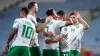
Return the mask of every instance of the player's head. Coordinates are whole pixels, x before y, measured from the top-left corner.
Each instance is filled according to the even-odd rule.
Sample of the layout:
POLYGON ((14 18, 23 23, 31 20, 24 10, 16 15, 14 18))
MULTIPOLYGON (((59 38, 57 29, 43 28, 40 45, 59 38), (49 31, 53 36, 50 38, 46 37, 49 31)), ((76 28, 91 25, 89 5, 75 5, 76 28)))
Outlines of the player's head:
POLYGON ((38 4, 35 2, 30 2, 28 5, 29 12, 30 10, 33 14, 34 12, 37 13, 38 11, 38 4))
POLYGON ((74 23, 74 24, 78 23, 78 20, 76 16, 76 12, 72 12, 70 15, 70 17, 74 23))
POLYGON ((59 10, 57 13, 57 15, 61 17, 65 16, 65 12, 63 10, 59 10))
POLYGON ((53 8, 49 8, 46 12, 47 16, 52 16, 54 18, 57 16, 55 10, 53 8))
POLYGON ((28 13, 28 9, 26 7, 22 7, 24 8, 21 8, 20 13, 20 17, 22 18, 26 18, 28 13))
POLYGON ((65 15, 65 12, 63 10, 59 10, 57 13, 58 17, 58 20, 63 20, 65 15))

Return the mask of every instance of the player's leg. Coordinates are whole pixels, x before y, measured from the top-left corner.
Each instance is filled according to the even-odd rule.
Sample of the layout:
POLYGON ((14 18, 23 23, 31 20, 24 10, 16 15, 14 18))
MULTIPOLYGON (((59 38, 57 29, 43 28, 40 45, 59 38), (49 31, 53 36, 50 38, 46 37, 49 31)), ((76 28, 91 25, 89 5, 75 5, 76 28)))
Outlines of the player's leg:
POLYGON ((70 50, 70 56, 80 56, 80 52, 76 50, 70 50))
POLYGON ((35 47, 31 46, 33 47, 30 47, 31 56, 42 56, 39 46, 35 47))
POLYGON ((25 56, 31 56, 30 50, 29 47, 23 46, 22 45, 21 50, 22 54, 21 52, 20 55, 25 56))
POLYGON ((75 54, 74 55, 75 51, 76 50, 70 50, 70 56, 74 56, 75 54))
POLYGON ((80 51, 76 51, 76 56, 80 56, 80 51))
POLYGON ((70 52, 68 51, 64 52, 60 52, 60 56, 70 56, 70 52))
POLYGON ((8 53, 8 56, 20 56, 20 51, 21 51, 20 47, 16 46, 15 46, 11 48, 10 49, 8 53))
POLYGON ((60 56, 60 54, 59 50, 53 50, 47 49, 43 49, 43 56, 60 56))
POLYGON ((45 49, 43 49, 43 55, 41 56, 49 56, 49 50, 45 49))

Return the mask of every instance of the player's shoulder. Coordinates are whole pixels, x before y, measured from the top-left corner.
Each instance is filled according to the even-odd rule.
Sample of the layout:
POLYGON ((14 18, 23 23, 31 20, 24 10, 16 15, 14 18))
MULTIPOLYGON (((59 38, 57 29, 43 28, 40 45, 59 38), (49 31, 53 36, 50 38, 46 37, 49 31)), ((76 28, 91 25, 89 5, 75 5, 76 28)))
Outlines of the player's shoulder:
POLYGON ((59 24, 64 21, 60 20, 55 20, 56 23, 59 24))
POLYGON ((20 20, 20 18, 17 18, 13 21, 19 22, 20 20))
POLYGON ((84 27, 84 25, 80 23, 79 24, 80 27, 84 27))
POLYGON ((35 16, 33 16, 29 14, 28 13, 27 18, 30 19, 35 18, 35 16))
POLYGON ((19 18, 14 19, 17 21, 21 19, 19 18))
POLYGON ((17 18, 14 20, 18 21, 25 20, 27 18, 17 18))
POLYGON ((33 26, 35 26, 35 24, 33 24, 33 23, 30 19, 26 19, 27 23, 28 21, 30 25, 31 24, 33 26))
POLYGON ((28 18, 16 18, 15 21, 20 22, 21 22, 27 19, 28 18))

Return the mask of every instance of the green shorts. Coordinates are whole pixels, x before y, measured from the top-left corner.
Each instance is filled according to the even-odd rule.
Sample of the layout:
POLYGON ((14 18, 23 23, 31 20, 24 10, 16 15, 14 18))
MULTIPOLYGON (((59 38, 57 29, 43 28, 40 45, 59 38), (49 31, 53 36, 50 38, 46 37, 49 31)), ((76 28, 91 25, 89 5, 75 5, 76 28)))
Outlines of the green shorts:
POLYGON ((31 46, 33 47, 30 47, 31 56, 42 56, 39 46, 35 47, 31 46))
POLYGON ((47 49, 43 49, 43 56, 60 56, 60 54, 59 50, 53 50, 47 49))
POLYGON ((80 56, 80 52, 76 50, 70 50, 70 56, 80 56))
POLYGON ((25 46, 15 46, 11 48, 8 53, 8 56, 31 56, 30 52, 29 47, 25 46))
POLYGON ((69 56, 70 54, 71 53, 67 51, 65 52, 60 52, 60 56, 69 56))

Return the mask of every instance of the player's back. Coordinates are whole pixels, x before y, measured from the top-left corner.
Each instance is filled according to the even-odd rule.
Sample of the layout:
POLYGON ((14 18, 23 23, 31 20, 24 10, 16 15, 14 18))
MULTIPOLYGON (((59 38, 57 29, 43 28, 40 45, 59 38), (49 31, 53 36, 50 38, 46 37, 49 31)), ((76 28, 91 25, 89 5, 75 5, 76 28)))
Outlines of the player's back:
POLYGON ((31 21, 31 20, 25 18, 22 18, 14 20, 17 21, 14 23, 17 23, 18 29, 17 34, 15 36, 16 39, 14 41, 12 45, 13 46, 29 46, 31 39, 32 37, 33 39, 33 35, 35 31, 35 26, 31 21))

